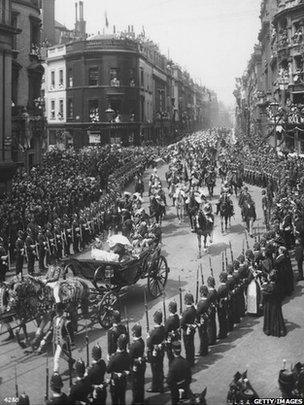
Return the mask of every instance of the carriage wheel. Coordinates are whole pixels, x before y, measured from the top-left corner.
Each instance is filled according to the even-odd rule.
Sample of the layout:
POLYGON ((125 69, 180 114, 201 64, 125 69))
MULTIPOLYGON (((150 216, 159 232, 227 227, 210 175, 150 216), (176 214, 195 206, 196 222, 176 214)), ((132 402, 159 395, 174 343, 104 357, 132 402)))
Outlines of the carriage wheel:
POLYGON ((94 276, 93 283, 95 287, 99 292, 104 293, 105 289, 104 276, 104 265, 100 266, 95 270, 94 276))
POLYGON ((71 263, 69 263, 64 267, 63 272, 63 278, 64 280, 68 278, 72 278, 76 276, 75 268, 73 264, 71 263))
POLYGON ((105 329, 109 329, 112 325, 111 317, 113 310, 117 309, 118 307, 118 298, 116 294, 111 291, 108 291, 103 297, 101 301, 98 306, 98 314, 97 314, 100 325, 105 329))
POLYGON ((167 280, 169 270, 166 259, 162 256, 159 256, 151 265, 149 269, 147 284, 150 295, 155 298, 161 295, 165 287, 167 280))

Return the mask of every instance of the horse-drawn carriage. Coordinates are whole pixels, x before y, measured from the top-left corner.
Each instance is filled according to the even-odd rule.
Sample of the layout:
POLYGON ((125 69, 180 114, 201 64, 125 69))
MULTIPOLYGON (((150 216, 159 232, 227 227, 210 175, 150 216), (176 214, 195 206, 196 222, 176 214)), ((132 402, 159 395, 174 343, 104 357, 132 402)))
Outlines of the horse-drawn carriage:
POLYGON ((65 279, 75 276, 90 281, 93 285, 101 298, 98 304, 98 321, 105 329, 111 326, 111 311, 119 306, 119 297, 125 288, 135 284, 141 279, 147 279, 147 286, 150 297, 155 298, 162 294, 166 284, 169 271, 169 267, 165 258, 161 253, 161 247, 158 245, 146 249, 137 257, 130 260, 118 262, 107 262, 91 259, 69 259, 65 264, 63 275, 65 279))
POLYGON ((38 347, 41 340, 50 326, 54 315, 54 307, 56 302, 63 302, 70 316, 74 330, 77 331, 77 322, 81 316, 85 319, 89 319, 91 325, 98 323, 105 329, 111 327, 111 317, 113 309, 119 309, 119 301, 124 289, 136 283, 141 279, 147 279, 147 286, 149 294, 153 298, 161 295, 166 284, 169 270, 166 259, 161 253, 160 245, 154 245, 144 250, 138 257, 119 262, 104 262, 92 259, 68 259, 64 262, 62 267, 54 267, 55 274, 50 274, 46 277, 38 277, 26 276, 22 279, 17 279, 9 283, 0 285, 0 325, 6 325, 15 329, 18 342, 23 347, 27 346, 38 347), (35 321, 38 328, 36 332, 34 341, 30 342, 27 333, 26 324, 35 321), (22 328, 24 332, 25 344, 19 337, 22 328))

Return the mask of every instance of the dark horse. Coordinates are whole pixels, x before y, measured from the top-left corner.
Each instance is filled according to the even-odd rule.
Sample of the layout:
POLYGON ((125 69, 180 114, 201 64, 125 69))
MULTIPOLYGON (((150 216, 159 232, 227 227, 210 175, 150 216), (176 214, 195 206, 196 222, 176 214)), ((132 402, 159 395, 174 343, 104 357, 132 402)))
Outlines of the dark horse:
POLYGON ((252 237, 253 233, 253 224, 256 219, 256 214, 255 205, 252 199, 250 199, 246 198, 243 202, 241 206, 242 214, 242 216, 246 225, 247 230, 250 236, 252 237))
POLYGON ((214 217, 212 214, 206 215, 204 211, 200 210, 199 210, 195 218, 195 231, 197 235, 199 254, 199 258, 201 258, 201 241, 202 235, 204 238, 204 248, 206 251, 207 247, 207 238, 209 234, 211 244, 212 242, 212 236, 214 224, 214 217))
POLYGON ((144 191, 144 183, 142 178, 140 177, 136 177, 135 180, 135 193, 140 193, 141 197, 143 195, 144 191))
POLYGON ((213 197, 214 189, 214 188, 216 184, 216 174, 213 170, 212 172, 208 172, 205 178, 205 182, 208 189, 209 195, 211 197, 213 197))
POLYGON ((229 228, 231 225, 231 218, 234 214, 234 209, 233 204, 230 198, 225 194, 220 200, 218 204, 217 205, 217 214, 220 213, 221 221, 221 228, 222 234, 224 231, 224 220, 225 222, 225 231, 227 231, 228 223, 229 220, 229 228))
POLYGON ((163 217, 164 217, 165 213, 165 202, 161 199, 154 196, 151 196, 150 201, 150 215, 151 217, 155 217, 157 223, 158 223, 161 225, 163 217))

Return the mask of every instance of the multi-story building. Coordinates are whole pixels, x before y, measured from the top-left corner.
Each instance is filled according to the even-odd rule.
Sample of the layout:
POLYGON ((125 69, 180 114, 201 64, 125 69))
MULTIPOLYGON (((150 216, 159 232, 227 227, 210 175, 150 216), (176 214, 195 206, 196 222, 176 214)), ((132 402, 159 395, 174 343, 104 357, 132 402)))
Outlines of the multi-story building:
POLYGON ((0 194, 7 189, 10 180, 17 166, 12 161, 12 149, 11 126, 11 107, 12 65, 12 50, 16 34, 20 32, 14 27, 12 17, 11 10, 12 4, 11 0, 1 0, 0 3, 0 194))
POLYGON ((237 119, 239 130, 251 136, 258 133, 276 147, 291 152, 304 153, 304 67, 303 63, 304 47, 304 3, 300 0, 262 0, 260 17, 262 25, 259 37, 260 55, 257 59, 256 50, 244 76, 239 82, 239 87, 236 93, 238 102, 237 119), (247 123, 247 130, 244 129, 244 116, 247 123), (246 114, 246 109, 251 112, 255 110, 255 114, 246 114), (254 120, 258 122, 258 126, 254 126, 254 120), (248 97, 250 93, 256 96, 248 97), (243 124, 241 124, 241 117, 243 117, 243 124))
POLYGON ((43 111, 43 103, 41 97, 41 83, 44 70, 42 64, 42 60, 40 44, 41 25, 40 12, 40 4, 38 0, 12 0, 12 25, 21 31, 21 35, 19 35, 13 40, 12 81, 12 146, 13 160, 23 165, 27 169, 38 163, 41 158, 42 145, 44 141, 44 131, 45 123, 43 111))
POLYGON ((66 64, 65 62, 66 48, 64 44, 51 47, 47 49, 47 59, 44 80, 45 110, 46 117, 48 124, 48 144, 54 145, 55 144, 59 145, 61 144, 66 145, 69 141, 68 134, 65 129, 66 119, 66 90, 67 86, 66 82, 67 78, 66 71, 66 64))

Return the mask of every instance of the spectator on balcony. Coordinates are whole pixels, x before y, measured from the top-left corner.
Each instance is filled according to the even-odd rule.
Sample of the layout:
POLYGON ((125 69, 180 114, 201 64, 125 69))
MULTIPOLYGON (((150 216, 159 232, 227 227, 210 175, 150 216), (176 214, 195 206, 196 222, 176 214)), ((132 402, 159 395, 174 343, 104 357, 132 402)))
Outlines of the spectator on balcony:
POLYGON ((111 83, 111 87, 120 87, 120 79, 119 81, 117 77, 113 77, 111 80, 110 85, 111 83))

